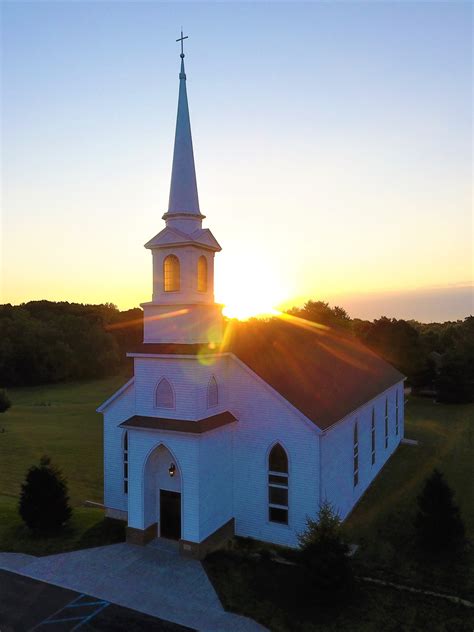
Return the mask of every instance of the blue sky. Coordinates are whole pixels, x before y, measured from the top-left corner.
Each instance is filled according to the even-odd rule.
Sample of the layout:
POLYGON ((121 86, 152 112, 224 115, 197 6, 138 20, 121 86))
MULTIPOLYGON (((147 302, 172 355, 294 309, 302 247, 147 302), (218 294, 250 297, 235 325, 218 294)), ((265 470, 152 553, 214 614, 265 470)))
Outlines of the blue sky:
MULTIPOLYGON (((149 299, 151 291, 151 256, 141 246, 161 229, 168 196, 178 87, 179 47, 175 42, 182 24, 186 33, 186 67, 201 209, 223 249, 216 262, 216 298, 228 304, 266 289, 268 302, 287 305, 312 297, 355 306, 350 297, 370 297, 371 307, 353 315, 377 316, 383 313, 386 292, 438 291, 444 297, 472 283, 472 5, 466 2, 385 2, 307 3, 7 2, 2 4, 2 192, 2 301, 19 302, 36 298, 114 302, 125 308, 149 299)), ((463 289, 464 303, 453 301, 453 317, 467 315, 473 297, 463 289)), ((431 301, 422 319, 437 318, 435 302, 431 301)), ((420 310, 409 303, 402 315, 420 317, 420 310)))

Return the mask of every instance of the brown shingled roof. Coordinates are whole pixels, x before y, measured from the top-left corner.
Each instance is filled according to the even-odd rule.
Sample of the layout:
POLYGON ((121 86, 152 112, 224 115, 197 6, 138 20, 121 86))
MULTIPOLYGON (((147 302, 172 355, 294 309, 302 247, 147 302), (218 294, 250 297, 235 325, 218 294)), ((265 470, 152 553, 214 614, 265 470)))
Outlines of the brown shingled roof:
POLYGON ((256 322, 241 323, 233 321, 229 322, 224 349, 230 351, 320 428, 324 430, 381 393, 405 378, 400 372, 350 336, 304 322, 297 324, 274 320, 268 323, 256 322))

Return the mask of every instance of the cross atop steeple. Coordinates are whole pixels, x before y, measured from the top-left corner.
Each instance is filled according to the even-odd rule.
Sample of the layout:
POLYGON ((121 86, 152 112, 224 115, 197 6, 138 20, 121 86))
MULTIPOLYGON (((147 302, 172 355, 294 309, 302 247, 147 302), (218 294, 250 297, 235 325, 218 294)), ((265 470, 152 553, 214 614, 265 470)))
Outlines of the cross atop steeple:
POLYGON ((180 57, 183 58, 184 58, 184 49, 183 42, 185 41, 183 40, 188 38, 188 36, 183 36, 183 31, 181 27, 181 37, 176 40, 176 42, 181 42, 181 52, 180 57))

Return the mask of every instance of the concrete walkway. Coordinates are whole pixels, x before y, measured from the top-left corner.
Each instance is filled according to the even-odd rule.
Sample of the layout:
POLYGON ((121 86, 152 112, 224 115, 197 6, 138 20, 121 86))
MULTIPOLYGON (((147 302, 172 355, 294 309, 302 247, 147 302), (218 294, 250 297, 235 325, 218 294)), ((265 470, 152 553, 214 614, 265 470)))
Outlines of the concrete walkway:
POLYGON ((42 557, 37 557, 14 553, 0 553, 0 569, 9 570, 22 575, 91 595, 95 597, 204 632, 263 632, 265 628, 252 620, 225 611, 200 562, 180 557, 173 542, 156 541, 145 547, 136 546, 124 543, 42 557))

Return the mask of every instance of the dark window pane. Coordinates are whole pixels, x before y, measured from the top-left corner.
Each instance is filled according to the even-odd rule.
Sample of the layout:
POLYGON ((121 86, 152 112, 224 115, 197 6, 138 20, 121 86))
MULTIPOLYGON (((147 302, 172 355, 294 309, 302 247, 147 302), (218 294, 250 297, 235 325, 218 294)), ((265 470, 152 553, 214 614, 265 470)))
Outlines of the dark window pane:
POLYGON ((358 470, 358 457, 355 457, 354 459, 354 463, 353 465, 354 471, 358 470))
POLYGON ((269 519, 270 521, 284 524, 288 524, 288 512, 286 509, 282 509, 270 507, 269 510, 269 519))
POLYGON ((288 504, 288 491, 289 490, 275 487, 269 487, 269 502, 272 504, 277 504, 287 506, 288 504))
POLYGON ((355 472, 354 475, 354 487, 357 486, 358 482, 358 472, 355 472))
POLYGON ((128 449, 128 432, 125 432, 124 437, 124 444, 123 442, 124 447, 124 451, 127 451, 128 449))
POLYGON ((375 454, 373 451, 372 456, 372 465, 375 464, 375 454))
POLYGON ((128 482, 126 479, 124 482, 124 493, 127 494, 128 494, 128 482))
POLYGON ((288 477, 286 476, 282 476, 271 474, 269 476, 269 483, 275 483, 279 485, 282 485, 287 486, 288 484, 288 477))
POLYGON ((124 462, 124 477, 125 479, 128 478, 128 463, 126 462, 124 462))
POLYGON ((272 449, 270 453, 269 460, 269 468, 271 471, 288 473, 288 461, 286 453, 280 444, 276 444, 272 449))

